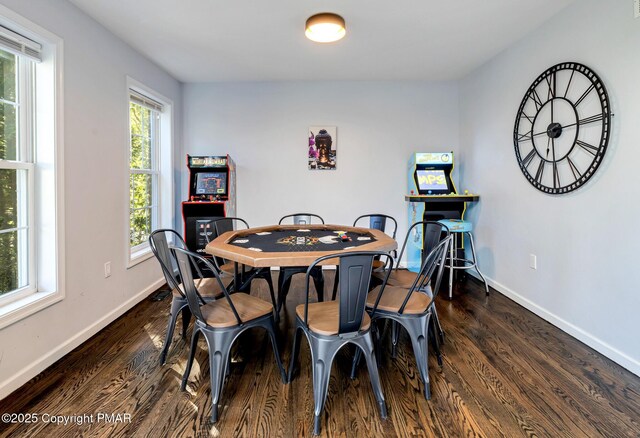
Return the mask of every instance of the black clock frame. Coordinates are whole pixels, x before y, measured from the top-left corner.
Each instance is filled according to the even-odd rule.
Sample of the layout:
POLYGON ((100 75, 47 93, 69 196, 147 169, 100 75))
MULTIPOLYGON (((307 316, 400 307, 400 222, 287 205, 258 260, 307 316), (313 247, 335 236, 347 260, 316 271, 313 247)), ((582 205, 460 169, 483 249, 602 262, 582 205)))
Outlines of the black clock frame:
MULTIPOLYGON (((582 186, 593 176, 603 160, 608 144, 610 136, 611 116, 609 97, 603 82, 595 72, 585 65, 575 62, 565 62, 554 65, 538 76, 528 89, 523 98, 516 116, 513 137, 515 151, 519 166, 522 172, 531 184, 540 191, 551 194, 563 194, 571 192, 582 186), (569 103, 573 109, 576 121, 575 126, 575 135, 572 146, 562 158, 550 160, 542 156, 537 149, 534 137, 542 133, 533 134, 535 122, 543 107, 554 99, 560 99, 569 103), (596 90, 601 105, 602 113, 597 115, 579 119, 577 107, 592 90, 596 90), (594 122, 602 120, 602 129, 599 143, 597 147, 578 140, 580 125, 594 122), (580 97, 574 102, 566 98, 573 77, 576 72, 586 77, 591 84, 580 97), (575 147, 581 147, 593 156, 589 168, 582 173, 568 157, 575 147), (556 163, 561 161, 567 158, 574 180, 566 185, 560 186, 556 163), (571 75, 563 96, 556 96, 555 74, 561 70, 571 70, 571 75), (552 163, 554 172, 553 177, 554 187, 550 187, 541 183, 545 163, 552 163), (534 148, 524 159, 520 154, 519 143, 529 139, 534 148), (535 88, 543 81, 547 82, 549 89, 546 102, 542 100, 535 88), (535 177, 529 173, 528 166, 536 154, 541 160, 535 177), (530 98, 536 106, 536 115, 532 118, 523 111, 530 98), (520 121, 527 118, 533 129, 524 134, 519 134, 520 121)), ((551 122, 546 132, 548 137, 554 139, 560 136, 563 127, 558 123, 551 122)))

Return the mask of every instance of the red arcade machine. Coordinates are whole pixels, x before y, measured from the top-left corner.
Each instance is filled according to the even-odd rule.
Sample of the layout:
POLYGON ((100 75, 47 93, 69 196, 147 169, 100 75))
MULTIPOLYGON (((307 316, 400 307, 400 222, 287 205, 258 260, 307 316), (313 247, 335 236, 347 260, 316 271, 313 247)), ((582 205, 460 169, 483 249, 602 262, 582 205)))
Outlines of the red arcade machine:
POLYGON ((235 164, 229 156, 187 156, 187 166, 189 170, 189 197, 187 201, 182 202, 182 213, 184 224, 184 237, 188 248, 193 251, 204 254, 204 249, 207 243, 216 237, 215 229, 213 222, 217 219, 236 216, 236 181, 235 164))

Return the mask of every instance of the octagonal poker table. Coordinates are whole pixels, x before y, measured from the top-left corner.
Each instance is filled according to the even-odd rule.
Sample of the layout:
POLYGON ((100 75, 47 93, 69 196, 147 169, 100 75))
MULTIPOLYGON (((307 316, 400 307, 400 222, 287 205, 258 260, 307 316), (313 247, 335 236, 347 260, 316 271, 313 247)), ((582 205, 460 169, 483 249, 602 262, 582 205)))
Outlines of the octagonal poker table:
MULTIPOLYGON (((397 248, 397 242, 382 231, 371 229, 332 224, 306 225, 274 225, 226 232, 209 243, 205 249, 208 254, 253 267, 267 267, 310 266, 317 258, 327 255, 353 251, 381 251, 388 252, 397 248), (344 241, 340 238, 340 233, 346 233, 348 240, 344 241)), ((327 265, 336 264, 329 259, 321 263, 327 265)))

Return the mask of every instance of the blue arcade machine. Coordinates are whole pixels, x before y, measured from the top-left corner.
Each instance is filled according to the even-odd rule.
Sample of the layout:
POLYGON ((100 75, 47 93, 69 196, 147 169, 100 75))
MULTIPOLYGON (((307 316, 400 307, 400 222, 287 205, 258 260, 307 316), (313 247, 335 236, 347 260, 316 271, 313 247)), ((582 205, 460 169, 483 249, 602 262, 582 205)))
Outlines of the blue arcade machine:
MULTIPOLYGON (((408 188, 409 194, 404 197, 408 203, 408 219, 409 225, 419 221, 437 221, 443 219, 464 219, 467 203, 479 201, 479 196, 470 194, 466 191, 462 194, 458 194, 451 176, 454 166, 454 156, 452 151, 444 153, 416 153, 411 156, 408 167, 408 188)), ((423 239, 424 231, 422 227, 415 227, 409 239, 406 250, 407 258, 407 268, 413 272, 418 272, 425 256, 423 252, 423 239)))

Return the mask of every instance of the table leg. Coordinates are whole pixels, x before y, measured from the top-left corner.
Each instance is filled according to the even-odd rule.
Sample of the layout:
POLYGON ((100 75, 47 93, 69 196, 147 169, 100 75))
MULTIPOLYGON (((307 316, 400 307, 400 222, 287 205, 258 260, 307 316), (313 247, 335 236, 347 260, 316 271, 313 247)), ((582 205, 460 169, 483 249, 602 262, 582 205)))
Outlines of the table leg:
POLYGON ((234 290, 235 292, 239 292, 241 287, 241 275, 240 277, 238 262, 234 262, 234 290))

